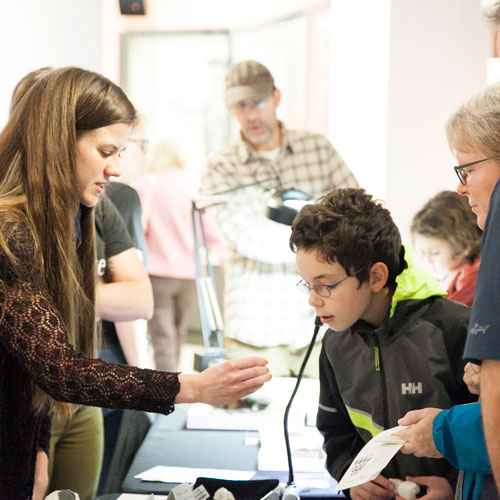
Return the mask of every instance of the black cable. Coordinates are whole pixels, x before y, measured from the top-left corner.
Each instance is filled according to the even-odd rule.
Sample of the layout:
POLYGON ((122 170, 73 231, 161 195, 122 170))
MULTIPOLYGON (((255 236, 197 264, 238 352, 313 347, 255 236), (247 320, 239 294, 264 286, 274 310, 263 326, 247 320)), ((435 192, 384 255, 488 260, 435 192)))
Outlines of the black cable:
POLYGON ((313 335, 307 351, 299 371, 296 384, 286 408, 284 415, 284 435, 285 439, 289 472, 289 477, 287 485, 288 486, 294 485, 294 478, 292 460, 289 438, 288 427, 288 417, 291 406, 301 381, 307 363, 315 343, 317 335, 322 324, 320 318, 316 316, 315 321, 315 326, 313 335))

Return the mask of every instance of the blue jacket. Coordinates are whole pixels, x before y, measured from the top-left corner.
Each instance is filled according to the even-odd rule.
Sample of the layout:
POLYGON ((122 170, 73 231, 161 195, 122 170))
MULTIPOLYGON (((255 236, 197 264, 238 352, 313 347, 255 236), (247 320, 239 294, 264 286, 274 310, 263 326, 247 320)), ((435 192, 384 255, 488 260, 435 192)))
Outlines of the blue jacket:
POLYGON ((458 469, 464 471, 464 477, 462 489, 462 500, 479 500, 483 481, 483 476, 492 474, 486 446, 481 418, 480 403, 469 403, 471 404, 460 405, 441 411, 435 418, 433 424, 433 436, 435 445, 442 455, 458 469))

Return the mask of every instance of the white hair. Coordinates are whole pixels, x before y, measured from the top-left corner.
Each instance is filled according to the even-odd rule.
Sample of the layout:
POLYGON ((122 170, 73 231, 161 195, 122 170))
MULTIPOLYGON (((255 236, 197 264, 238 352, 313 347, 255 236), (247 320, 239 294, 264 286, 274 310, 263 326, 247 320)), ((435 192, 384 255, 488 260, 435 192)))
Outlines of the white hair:
POLYGON ((500 0, 482 0, 480 1, 482 15, 492 23, 496 27, 500 26, 500 0))

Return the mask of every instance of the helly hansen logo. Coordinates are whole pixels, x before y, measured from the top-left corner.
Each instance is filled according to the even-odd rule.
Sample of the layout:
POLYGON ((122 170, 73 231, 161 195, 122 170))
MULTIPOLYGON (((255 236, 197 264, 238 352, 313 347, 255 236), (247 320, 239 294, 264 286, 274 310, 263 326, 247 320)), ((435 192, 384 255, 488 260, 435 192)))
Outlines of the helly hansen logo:
POLYGON ((470 333, 473 335, 481 334, 485 334, 487 330, 490 326, 489 324, 487 325, 480 325, 476 322, 472 328, 470 329, 470 333))
POLYGON ((402 383, 401 385, 402 391, 402 395, 411 394, 409 395, 417 394, 421 394, 423 393, 422 382, 417 382, 419 383, 402 383))

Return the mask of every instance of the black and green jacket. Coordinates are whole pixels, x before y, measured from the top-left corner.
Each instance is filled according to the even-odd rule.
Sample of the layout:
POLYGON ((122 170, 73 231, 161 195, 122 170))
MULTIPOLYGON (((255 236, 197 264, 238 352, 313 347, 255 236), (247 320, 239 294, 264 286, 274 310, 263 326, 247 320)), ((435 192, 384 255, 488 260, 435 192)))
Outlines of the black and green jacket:
MULTIPOLYGON (((474 401, 462 379, 464 364, 462 357, 471 308, 441 297, 445 295, 431 275, 411 266, 397 278, 398 285, 393 297, 392 306, 381 326, 377 328, 363 321, 359 321, 346 331, 338 332, 330 330, 325 334, 320 359, 320 396, 317 426, 324 438, 324 448, 327 454, 327 468, 336 481, 341 478, 361 448, 377 433, 397 425, 397 420, 411 410, 428 407, 447 408, 455 404, 474 401)), ((382 473, 386 477, 405 479, 406 475, 416 476, 431 475, 447 476, 453 484, 454 471, 445 459, 424 459, 398 453, 382 473)))

